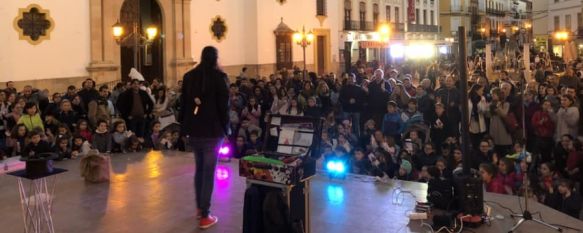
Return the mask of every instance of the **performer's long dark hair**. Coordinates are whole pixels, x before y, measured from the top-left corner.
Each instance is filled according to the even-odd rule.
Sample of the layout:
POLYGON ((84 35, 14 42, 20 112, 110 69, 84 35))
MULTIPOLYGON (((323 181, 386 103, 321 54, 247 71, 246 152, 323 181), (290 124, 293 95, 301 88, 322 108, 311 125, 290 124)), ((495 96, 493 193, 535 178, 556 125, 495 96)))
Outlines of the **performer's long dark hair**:
POLYGON ((201 59, 201 60, 197 68, 200 69, 208 70, 219 69, 218 64, 218 51, 215 47, 211 46, 207 46, 202 50, 201 59))
MULTIPOLYGON (((218 51, 215 47, 211 46, 207 46, 202 50, 200 62, 195 69, 200 70, 200 71, 203 75, 203 77, 208 77, 209 74, 212 74, 218 70, 220 71, 221 70, 218 64, 218 51)), ((204 93, 206 89, 207 90, 206 86, 207 80, 206 82, 206 78, 203 78, 199 87, 202 88, 196 93, 204 93)))

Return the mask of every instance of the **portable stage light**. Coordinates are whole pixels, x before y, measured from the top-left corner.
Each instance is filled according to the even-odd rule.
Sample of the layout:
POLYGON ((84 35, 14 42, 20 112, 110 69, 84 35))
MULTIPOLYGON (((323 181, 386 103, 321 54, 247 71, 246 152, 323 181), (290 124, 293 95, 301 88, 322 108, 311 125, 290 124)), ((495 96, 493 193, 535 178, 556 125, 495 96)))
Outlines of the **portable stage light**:
POLYGON ((345 161, 341 160, 331 160, 326 163, 326 169, 328 174, 330 178, 338 177, 342 178, 346 177, 346 171, 347 173, 346 165, 345 161))
POLYGON ((218 151, 218 157, 219 161, 224 162, 230 162, 231 158, 231 150, 229 145, 225 144, 222 144, 218 151))

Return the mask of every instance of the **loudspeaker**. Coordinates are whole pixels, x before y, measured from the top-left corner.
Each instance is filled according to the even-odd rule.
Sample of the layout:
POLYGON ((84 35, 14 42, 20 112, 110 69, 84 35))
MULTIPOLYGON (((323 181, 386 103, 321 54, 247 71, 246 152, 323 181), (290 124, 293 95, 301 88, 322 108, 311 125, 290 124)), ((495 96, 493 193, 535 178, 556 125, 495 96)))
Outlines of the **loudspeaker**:
POLYGON ((455 194, 458 205, 460 209, 464 214, 477 215, 482 215, 484 211, 483 208, 483 186, 482 181, 480 177, 476 175, 472 175, 456 174, 454 176, 455 190, 455 194))

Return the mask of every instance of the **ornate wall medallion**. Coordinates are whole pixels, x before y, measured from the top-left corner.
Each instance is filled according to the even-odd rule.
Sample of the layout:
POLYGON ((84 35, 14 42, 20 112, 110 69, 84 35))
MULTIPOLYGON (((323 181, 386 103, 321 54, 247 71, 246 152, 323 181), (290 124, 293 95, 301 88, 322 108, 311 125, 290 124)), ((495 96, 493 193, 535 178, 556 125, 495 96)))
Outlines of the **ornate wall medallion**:
POLYGON ((38 4, 32 4, 25 8, 20 8, 17 16, 14 21, 14 27, 19 34, 19 39, 28 41, 31 44, 36 45, 42 42, 42 41, 50 39, 50 34, 54 27, 54 22, 50 15, 49 11, 41 8, 38 4))
POLYGON ((214 39, 218 42, 220 42, 226 38, 227 31, 228 31, 225 19, 224 19, 220 16, 216 16, 216 17, 212 19, 210 27, 211 34, 214 39))

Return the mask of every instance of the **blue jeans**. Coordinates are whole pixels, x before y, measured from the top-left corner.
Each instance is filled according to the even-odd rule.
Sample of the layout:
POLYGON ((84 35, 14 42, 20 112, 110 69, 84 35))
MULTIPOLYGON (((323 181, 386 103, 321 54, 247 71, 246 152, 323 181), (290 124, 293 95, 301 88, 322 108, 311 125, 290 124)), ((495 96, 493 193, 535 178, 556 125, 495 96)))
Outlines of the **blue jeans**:
POLYGON ((191 138, 191 142, 195 159, 195 174, 194 183, 197 207, 201 210, 201 217, 207 217, 210 213, 210 209, 212 193, 214 188, 214 176, 217 163, 217 156, 218 150, 223 141, 223 138, 191 138))

